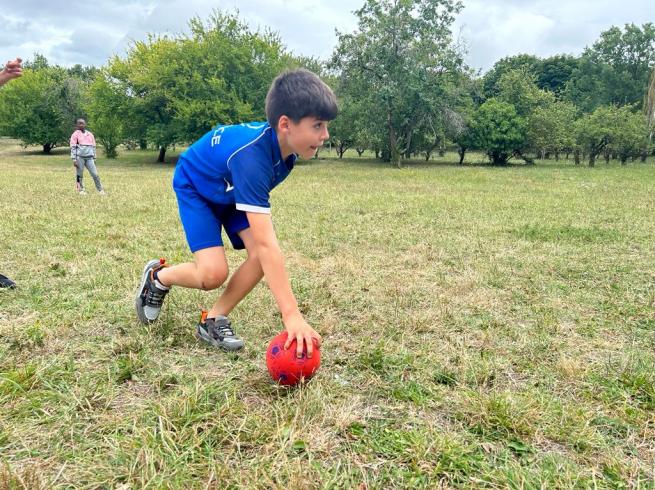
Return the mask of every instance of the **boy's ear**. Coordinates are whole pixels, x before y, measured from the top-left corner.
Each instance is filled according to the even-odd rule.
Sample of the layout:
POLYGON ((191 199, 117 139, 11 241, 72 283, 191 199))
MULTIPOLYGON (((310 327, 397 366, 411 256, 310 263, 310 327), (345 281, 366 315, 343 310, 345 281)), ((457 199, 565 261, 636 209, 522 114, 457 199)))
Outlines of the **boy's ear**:
POLYGON ((277 130, 278 132, 287 131, 290 127, 290 125, 291 121, 289 117, 285 115, 281 115, 278 121, 277 130))

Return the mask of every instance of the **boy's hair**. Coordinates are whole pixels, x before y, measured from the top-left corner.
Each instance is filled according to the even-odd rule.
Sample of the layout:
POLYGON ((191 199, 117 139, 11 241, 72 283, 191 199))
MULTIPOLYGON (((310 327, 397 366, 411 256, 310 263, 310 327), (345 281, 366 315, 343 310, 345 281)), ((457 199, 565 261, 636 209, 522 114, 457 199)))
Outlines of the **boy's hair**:
POLYGON ((283 72, 274 79, 267 95, 265 109, 268 123, 276 130, 280 119, 284 114, 296 123, 305 117, 312 116, 325 121, 333 120, 336 116, 338 109, 335 95, 328 85, 323 82, 317 75, 305 69, 296 70, 283 72))
POLYGON ((82 117, 79 117, 75 119, 75 124, 76 124, 81 120, 85 122, 86 124, 86 119, 82 117))

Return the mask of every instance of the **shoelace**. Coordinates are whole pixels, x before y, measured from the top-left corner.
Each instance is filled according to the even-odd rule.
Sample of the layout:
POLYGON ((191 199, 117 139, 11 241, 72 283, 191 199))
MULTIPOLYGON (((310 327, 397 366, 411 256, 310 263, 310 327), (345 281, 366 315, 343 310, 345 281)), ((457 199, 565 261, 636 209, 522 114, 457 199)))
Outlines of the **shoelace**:
POLYGON ((166 290, 161 290, 155 286, 151 287, 153 288, 148 288, 146 295, 146 304, 159 307, 162 306, 164 297, 169 292, 166 290))
POLYGON ((214 338, 228 337, 232 337, 235 335, 231 327, 231 323, 228 320, 220 322, 214 322, 214 327, 215 328, 211 329, 214 338))

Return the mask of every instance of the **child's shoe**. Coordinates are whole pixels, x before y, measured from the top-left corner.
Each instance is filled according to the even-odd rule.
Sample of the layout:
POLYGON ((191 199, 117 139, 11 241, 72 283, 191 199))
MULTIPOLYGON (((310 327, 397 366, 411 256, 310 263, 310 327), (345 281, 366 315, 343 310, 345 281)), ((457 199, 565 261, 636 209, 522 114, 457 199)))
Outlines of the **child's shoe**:
POLYGON ((140 321, 144 323, 150 323, 155 321, 158 317, 162 307, 163 301, 166 295, 170 291, 170 287, 165 286, 154 278, 154 273, 166 266, 165 259, 155 259, 150 261, 145 265, 140 286, 135 299, 135 303, 137 315, 140 321))
POLYGON ((229 351, 236 351, 244 348, 244 341, 236 335, 231 326, 231 323, 228 318, 224 316, 220 316, 216 318, 206 318, 207 312, 203 311, 199 322, 196 329, 196 334, 198 338, 216 347, 229 351))

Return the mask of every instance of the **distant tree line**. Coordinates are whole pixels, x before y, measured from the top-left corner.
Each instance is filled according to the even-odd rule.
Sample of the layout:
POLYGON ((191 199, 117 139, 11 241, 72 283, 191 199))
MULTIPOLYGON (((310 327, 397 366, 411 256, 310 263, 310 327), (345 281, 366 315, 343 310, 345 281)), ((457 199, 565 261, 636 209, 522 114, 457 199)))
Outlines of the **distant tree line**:
POLYGON ((344 110, 333 126, 333 139, 338 154, 342 155, 348 148, 369 149, 378 157, 400 166, 404 159, 419 155, 429 159, 434 150, 442 152, 448 147, 456 148, 463 164, 466 151, 477 150, 486 153, 493 164, 505 165, 513 158, 531 164, 537 159, 574 155, 576 164, 585 158, 592 167, 598 158, 617 159, 624 163, 631 159, 645 159, 653 149, 653 123, 655 107, 655 26, 651 23, 610 28, 579 56, 561 55, 545 58, 524 54, 501 59, 482 78, 471 72, 464 63, 461 51, 453 41, 450 28, 463 4, 455 0, 414 0, 406 2, 391 0, 366 0, 363 7, 356 12, 360 24, 354 33, 341 33, 330 65, 344 110))
POLYGON ((340 101, 340 114, 330 127, 332 146, 341 158, 348 149, 372 152, 378 159, 400 166, 406 158, 426 158, 455 148, 463 164, 466 153, 473 150, 485 153, 492 164, 505 165, 513 159, 530 164, 538 159, 570 157, 593 166, 598 159, 643 160, 652 152, 655 114, 655 26, 651 23, 610 28, 579 56, 560 55, 544 58, 524 54, 501 59, 482 77, 465 65, 463 48, 453 41, 451 27, 463 4, 456 0, 366 0, 356 13, 359 25, 352 33, 338 33, 338 44, 328 62, 292 55, 274 31, 252 31, 237 15, 216 11, 207 19, 192 18, 188 33, 175 36, 150 35, 146 41, 133 43, 125 57, 112 57, 103 68, 51 66, 40 54, 26 66, 24 77, 0 91, 0 134, 20 139, 25 144, 41 144, 45 153, 57 146, 66 144, 76 116, 85 116, 109 158, 117 155, 118 147, 158 149, 158 161, 163 161, 168 147, 190 143, 214 125, 264 119, 264 96, 274 76, 284 69, 303 66, 320 73, 336 91, 340 101))

